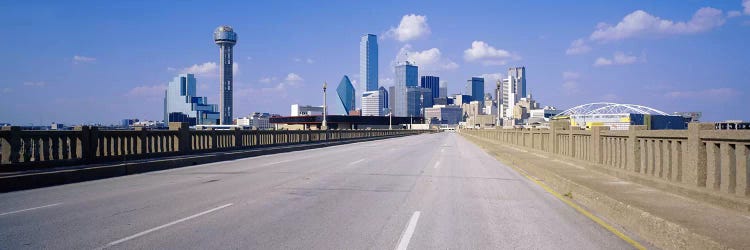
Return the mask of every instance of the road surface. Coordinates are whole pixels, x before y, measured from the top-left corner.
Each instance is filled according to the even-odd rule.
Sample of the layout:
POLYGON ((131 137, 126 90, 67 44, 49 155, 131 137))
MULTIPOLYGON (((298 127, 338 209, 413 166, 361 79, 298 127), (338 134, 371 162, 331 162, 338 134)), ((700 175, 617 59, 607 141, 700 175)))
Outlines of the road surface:
POLYGON ((39 189, 0 194, 0 249, 332 249, 629 249, 630 245, 573 209, 455 133, 445 132, 351 144, 229 161, 39 189))

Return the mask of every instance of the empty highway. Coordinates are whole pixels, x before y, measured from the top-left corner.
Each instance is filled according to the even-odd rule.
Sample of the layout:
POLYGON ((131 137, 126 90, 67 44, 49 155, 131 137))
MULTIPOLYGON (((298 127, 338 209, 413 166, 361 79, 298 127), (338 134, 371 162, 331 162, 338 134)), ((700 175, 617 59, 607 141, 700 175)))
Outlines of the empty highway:
POLYGON ((631 249, 632 246, 548 193, 541 188, 455 133, 446 132, 366 142, 229 161, 39 189, 0 194, 0 249, 406 249, 631 249))

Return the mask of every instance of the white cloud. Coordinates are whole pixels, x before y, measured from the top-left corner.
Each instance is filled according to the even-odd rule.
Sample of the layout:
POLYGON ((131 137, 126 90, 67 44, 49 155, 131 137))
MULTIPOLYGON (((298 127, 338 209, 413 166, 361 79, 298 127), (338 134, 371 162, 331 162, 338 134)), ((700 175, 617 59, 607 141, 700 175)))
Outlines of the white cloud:
MULTIPOLYGON (((199 78, 213 78, 218 77, 219 70, 217 62, 206 62, 201 64, 195 64, 191 66, 181 69, 180 72, 182 74, 193 74, 199 78)), ((239 74, 239 64, 235 61, 233 64, 233 73, 235 76, 239 74)))
POLYGON ((286 76, 285 81, 290 82, 301 82, 305 80, 297 74, 293 73, 290 73, 286 76))
MULTIPOLYGON (((235 92, 238 97, 244 97, 262 95, 271 95, 278 96, 284 98, 288 97, 288 90, 293 87, 297 87, 301 85, 304 81, 302 77, 295 73, 288 73, 284 80, 275 84, 271 87, 256 88, 248 87, 244 87, 240 84, 238 88, 237 87, 235 92)), ((268 81, 269 83, 278 79, 277 77, 268 77, 260 79, 263 81, 268 81)))
POLYGON ((708 7, 704 7, 695 12, 691 20, 684 22, 677 22, 660 18, 652 15, 642 10, 635 11, 627 15, 617 24, 613 26, 605 23, 601 23, 597 25, 597 29, 589 36, 590 40, 597 41, 611 41, 622 40, 630 38, 647 36, 652 35, 662 36, 669 35, 692 34, 708 31, 724 24, 725 20, 721 10, 708 7))
POLYGON ((308 64, 313 64, 315 61, 313 59, 309 58, 307 58, 306 61, 308 64))
POLYGON ((502 73, 485 73, 487 74, 483 74, 479 77, 485 78, 484 79, 485 86, 489 87, 491 89, 495 89, 497 81, 503 79, 503 77, 502 73))
POLYGON ((562 75, 564 80, 576 80, 580 78, 580 73, 574 72, 566 71, 562 73, 562 75))
POLYGON ((593 65, 596 66, 604 66, 611 65, 613 64, 612 60, 601 57, 600 57, 596 59, 593 65))
POLYGON ((264 77, 260 79, 259 78, 259 82, 264 83, 270 83, 275 81, 279 78, 275 77, 264 77))
POLYGON ((581 92, 578 81, 581 77, 580 73, 576 72, 568 71, 566 71, 562 73, 563 82, 562 87, 563 93, 567 95, 573 95, 577 94, 581 92))
POLYGON ((741 92, 735 89, 731 88, 716 88, 712 89, 699 90, 677 91, 671 91, 666 93, 665 96, 669 98, 680 99, 705 98, 722 99, 730 98, 737 96, 741 94, 741 92))
POLYGON ((471 47, 471 48, 464 50, 464 59, 467 61, 479 61, 485 65, 502 65, 506 64, 508 60, 518 60, 521 58, 519 56, 505 50, 495 48, 482 41, 473 41, 471 47))
POLYGON ((744 12, 746 15, 750 15, 750 0, 743 0, 742 5, 744 8, 744 12))
POLYGON ((8 87, 7 87, 0 89, 0 93, 3 93, 4 94, 12 92, 12 89, 8 87))
POLYGON ((145 97, 147 98, 152 97, 150 98, 157 97, 162 97, 164 96, 164 92, 168 86, 164 85, 150 85, 152 86, 145 85, 141 85, 143 86, 138 86, 128 91, 125 95, 125 96, 130 97, 145 97))
POLYGON ((74 64, 85 63, 92 63, 96 61, 96 58, 83 56, 77 55, 75 55, 72 59, 74 64))
POLYGON ((734 10, 736 11, 729 11, 727 12, 727 16, 728 18, 732 18, 737 17, 742 15, 742 12, 738 11, 734 10))
POLYGON ((253 60, 253 57, 249 56, 248 55, 247 60, 253 60))
POLYGON ((576 39, 571 43, 570 47, 566 50, 566 54, 569 55, 575 55, 584 54, 590 51, 591 47, 588 46, 584 40, 585 39, 576 39))
POLYGON ((191 66, 181 69, 181 73, 185 74, 206 75, 216 75, 218 72, 218 67, 217 63, 213 62, 204 62, 206 63, 199 64, 195 64, 191 66))
POLYGON ((431 33, 427 20, 426 16, 413 14, 403 15, 398 27, 393 27, 385 33, 384 37, 392 37, 399 41, 403 42, 427 36, 431 33))
POLYGON ((415 64, 419 67, 420 72, 434 72, 457 69, 460 65, 447 58, 443 58, 441 51, 437 48, 433 48, 421 51, 413 51, 411 45, 407 44, 398 51, 395 61, 391 63, 394 65, 399 62, 408 61, 415 64))
POLYGON ((24 82, 23 84, 24 86, 37 87, 42 87, 46 86, 46 83, 41 81, 37 82, 24 82))
POLYGON ((176 71, 177 69, 173 67, 167 67, 167 71, 176 71))
POLYGON ((631 64, 635 63, 638 59, 638 57, 630 55, 626 55, 625 53, 621 52, 617 51, 619 52, 615 52, 612 59, 604 58, 605 57, 600 57, 596 59, 593 65, 596 66, 621 65, 624 65, 631 64))

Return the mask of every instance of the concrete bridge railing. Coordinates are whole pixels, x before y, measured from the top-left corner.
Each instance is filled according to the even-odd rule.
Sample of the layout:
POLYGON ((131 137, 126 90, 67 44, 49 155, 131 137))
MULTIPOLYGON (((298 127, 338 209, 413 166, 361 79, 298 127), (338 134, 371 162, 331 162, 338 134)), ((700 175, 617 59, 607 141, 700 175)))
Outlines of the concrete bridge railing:
POLYGON ((15 171, 32 168, 40 168, 70 165, 142 159, 154 157, 184 155, 196 153, 233 150, 269 146, 331 141, 337 141, 353 139, 411 135, 433 131, 419 130, 326 130, 271 131, 251 130, 208 130, 198 131, 189 129, 187 123, 169 123, 169 130, 151 130, 115 131, 99 130, 95 127, 84 126, 78 127, 73 131, 24 131, 17 127, 3 127, 0 131, 0 171, 15 171))
POLYGON ((687 130, 646 130, 645 126, 632 126, 626 131, 611 131, 606 127, 595 127, 590 130, 583 130, 560 123, 553 123, 550 129, 510 129, 460 130, 463 133, 518 146, 526 147, 554 154, 591 162, 603 167, 617 169, 633 174, 710 194, 746 201, 750 200, 750 131, 730 130, 714 130, 714 124, 691 123, 687 130))

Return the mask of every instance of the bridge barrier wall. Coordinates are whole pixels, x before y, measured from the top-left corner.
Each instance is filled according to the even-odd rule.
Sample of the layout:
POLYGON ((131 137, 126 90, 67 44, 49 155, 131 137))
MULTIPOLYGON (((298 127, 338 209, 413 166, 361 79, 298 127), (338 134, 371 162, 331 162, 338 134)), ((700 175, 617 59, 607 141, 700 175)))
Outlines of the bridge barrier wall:
POLYGON ((529 148, 593 163, 603 168, 616 169, 639 176, 712 195, 740 199, 745 204, 750 198, 750 131, 732 130, 714 130, 714 125, 705 123, 690 123, 687 130, 646 130, 646 126, 632 126, 626 131, 611 131, 606 127, 594 127, 590 130, 584 130, 561 123, 553 123, 550 129, 482 129, 478 130, 464 129, 459 132, 513 145, 529 148))
POLYGON ((112 130, 99 130, 95 127, 85 126, 76 127, 74 131, 24 131, 17 127, 3 127, 0 131, 0 171, 17 171, 26 169, 54 167, 59 166, 134 160, 157 157, 182 155, 197 153, 246 149, 258 147, 274 146, 318 142, 338 141, 361 138, 371 138, 412 135, 435 132, 431 130, 281 130, 274 131, 254 130, 190 130, 187 123, 169 123, 169 130, 150 130, 138 129, 130 131, 112 130))

